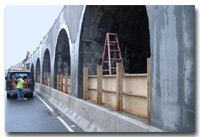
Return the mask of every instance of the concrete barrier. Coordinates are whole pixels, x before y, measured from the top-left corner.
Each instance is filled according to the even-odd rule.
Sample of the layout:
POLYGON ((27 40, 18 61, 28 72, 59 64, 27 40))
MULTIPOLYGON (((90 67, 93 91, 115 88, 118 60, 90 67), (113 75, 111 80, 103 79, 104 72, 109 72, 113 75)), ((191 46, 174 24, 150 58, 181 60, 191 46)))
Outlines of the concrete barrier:
POLYGON ((95 104, 93 104, 88 101, 82 100, 64 93, 52 88, 36 83, 35 86, 35 91, 43 96, 49 101, 58 109, 63 113, 75 123, 81 127, 85 132, 163 132, 163 131, 159 129, 136 120, 123 115, 118 113, 99 106, 95 104))

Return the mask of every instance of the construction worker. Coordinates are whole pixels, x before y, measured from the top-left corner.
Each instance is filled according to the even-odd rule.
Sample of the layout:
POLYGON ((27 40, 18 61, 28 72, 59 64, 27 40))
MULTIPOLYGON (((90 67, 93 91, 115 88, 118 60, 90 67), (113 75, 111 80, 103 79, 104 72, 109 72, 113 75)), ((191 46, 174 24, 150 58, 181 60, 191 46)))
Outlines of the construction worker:
POLYGON ((26 65, 22 64, 22 68, 25 69, 27 69, 26 65))
POLYGON ((17 99, 19 102, 21 97, 23 101, 24 100, 23 89, 23 82, 24 84, 23 76, 22 76, 18 79, 15 78, 15 81, 17 81, 17 87, 16 85, 17 91, 17 95, 18 97, 17 99))

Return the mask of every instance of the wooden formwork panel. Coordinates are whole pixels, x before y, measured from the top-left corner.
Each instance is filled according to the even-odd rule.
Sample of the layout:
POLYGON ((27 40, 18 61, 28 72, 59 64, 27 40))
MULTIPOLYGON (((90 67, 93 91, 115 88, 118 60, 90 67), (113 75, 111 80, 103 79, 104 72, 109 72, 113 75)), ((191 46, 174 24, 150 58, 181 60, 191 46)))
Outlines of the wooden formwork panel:
POLYGON ((88 99, 93 101, 97 101, 97 77, 93 77, 91 76, 89 77, 88 78, 88 99))
POLYGON ((147 75, 143 74, 139 74, 141 75, 134 75, 124 76, 123 79, 123 92, 131 92, 136 94, 143 95, 147 96, 147 75))
POLYGON ((105 105, 109 106, 113 108, 116 108, 116 92, 111 92, 103 91, 102 96, 102 101, 104 104, 105 105))
POLYGON ((146 118, 147 118, 147 105, 148 107, 147 97, 132 96, 124 94, 123 97, 123 110, 129 113, 140 116, 146 118))
POLYGON ((71 94, 71 77, 69 75, 68 80, 68 87, 67 85, 68 89, 69 94, 71 94))
POLYGON ((102 88, 103 90, 107 90, 116 91, 116 76, 104 76, 102 79, 102 88))
POLYGON ((96 102, 97 100, 97 90, 95 89, 89 89, 88 92, 88 99, 96 102))
POLYGON ((93 89, 97 89, 97 77, 88 77, 88 87, 93 89))

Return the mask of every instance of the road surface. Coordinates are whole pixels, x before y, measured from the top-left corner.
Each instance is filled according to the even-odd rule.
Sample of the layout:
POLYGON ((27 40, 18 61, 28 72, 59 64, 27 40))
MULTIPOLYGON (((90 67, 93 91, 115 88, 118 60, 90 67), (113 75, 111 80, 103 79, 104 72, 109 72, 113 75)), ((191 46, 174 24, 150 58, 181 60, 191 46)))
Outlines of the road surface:
POLYGON ((11 98, 7 99, 5 95, 5 131, 8 132, 83 132, 80 128, 69 119, 66 117, 46 100, 46 99, 39 95, 35 93, 34 94, 33 98, 29 98, 25 96, 25 98, 28 98, 28 100, 21 101, 17 101, 17 99, 16 95, 11 96, 11 98))

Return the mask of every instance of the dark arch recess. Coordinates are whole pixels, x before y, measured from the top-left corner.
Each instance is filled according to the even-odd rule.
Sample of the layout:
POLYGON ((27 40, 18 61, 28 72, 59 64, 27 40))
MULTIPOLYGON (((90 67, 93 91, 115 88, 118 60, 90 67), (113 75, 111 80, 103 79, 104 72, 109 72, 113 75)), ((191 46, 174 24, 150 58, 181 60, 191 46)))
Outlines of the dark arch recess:
POLYGON ((105 38, 106 32, 117 33, 119 39, 122 55, 124 60, 125 72, 130 74, 137 73, 146 73, 146 60, 150 55, 150 44, 149 27, 147 14, 145 6, 116 6, 87 6, 86 9, 83 21, 80 40, 79 53, 79 70, 78 87, 79 97, 82 98, 83 96, 83 68, 88 66, 88 75, 96 75, 97 65, 101 64, 102 60, 105 38))
POLYGON ((65 75, 65 73, 68 73, 69 77, 71 75, 71 71, 70 54, 70 50, 68 36, 65 30, 66 29, 62 29, 59 34, 58 37, 57 41, 55 57, 54 70, 54 88, 57 88, 57 74, 61 74, 65 75))
POLYGON ((51 67, 50 58, 50 54, 48 49, 46 49, 44 55, 43 63, 42 70, 43 68, 42 75, 42 84, 44 84, 44 73, 46 72, 51 73, 51 67))
POLYGON ((38 57, 36 64, 36 82, 39 82, 37 78, 38 75, 40 75, 40 59, 38 57))
POLYGON ((35 81, 36 79, 34 73, 34 66, 32 62, 31 67, 31 72, 33 75, 35 81))

